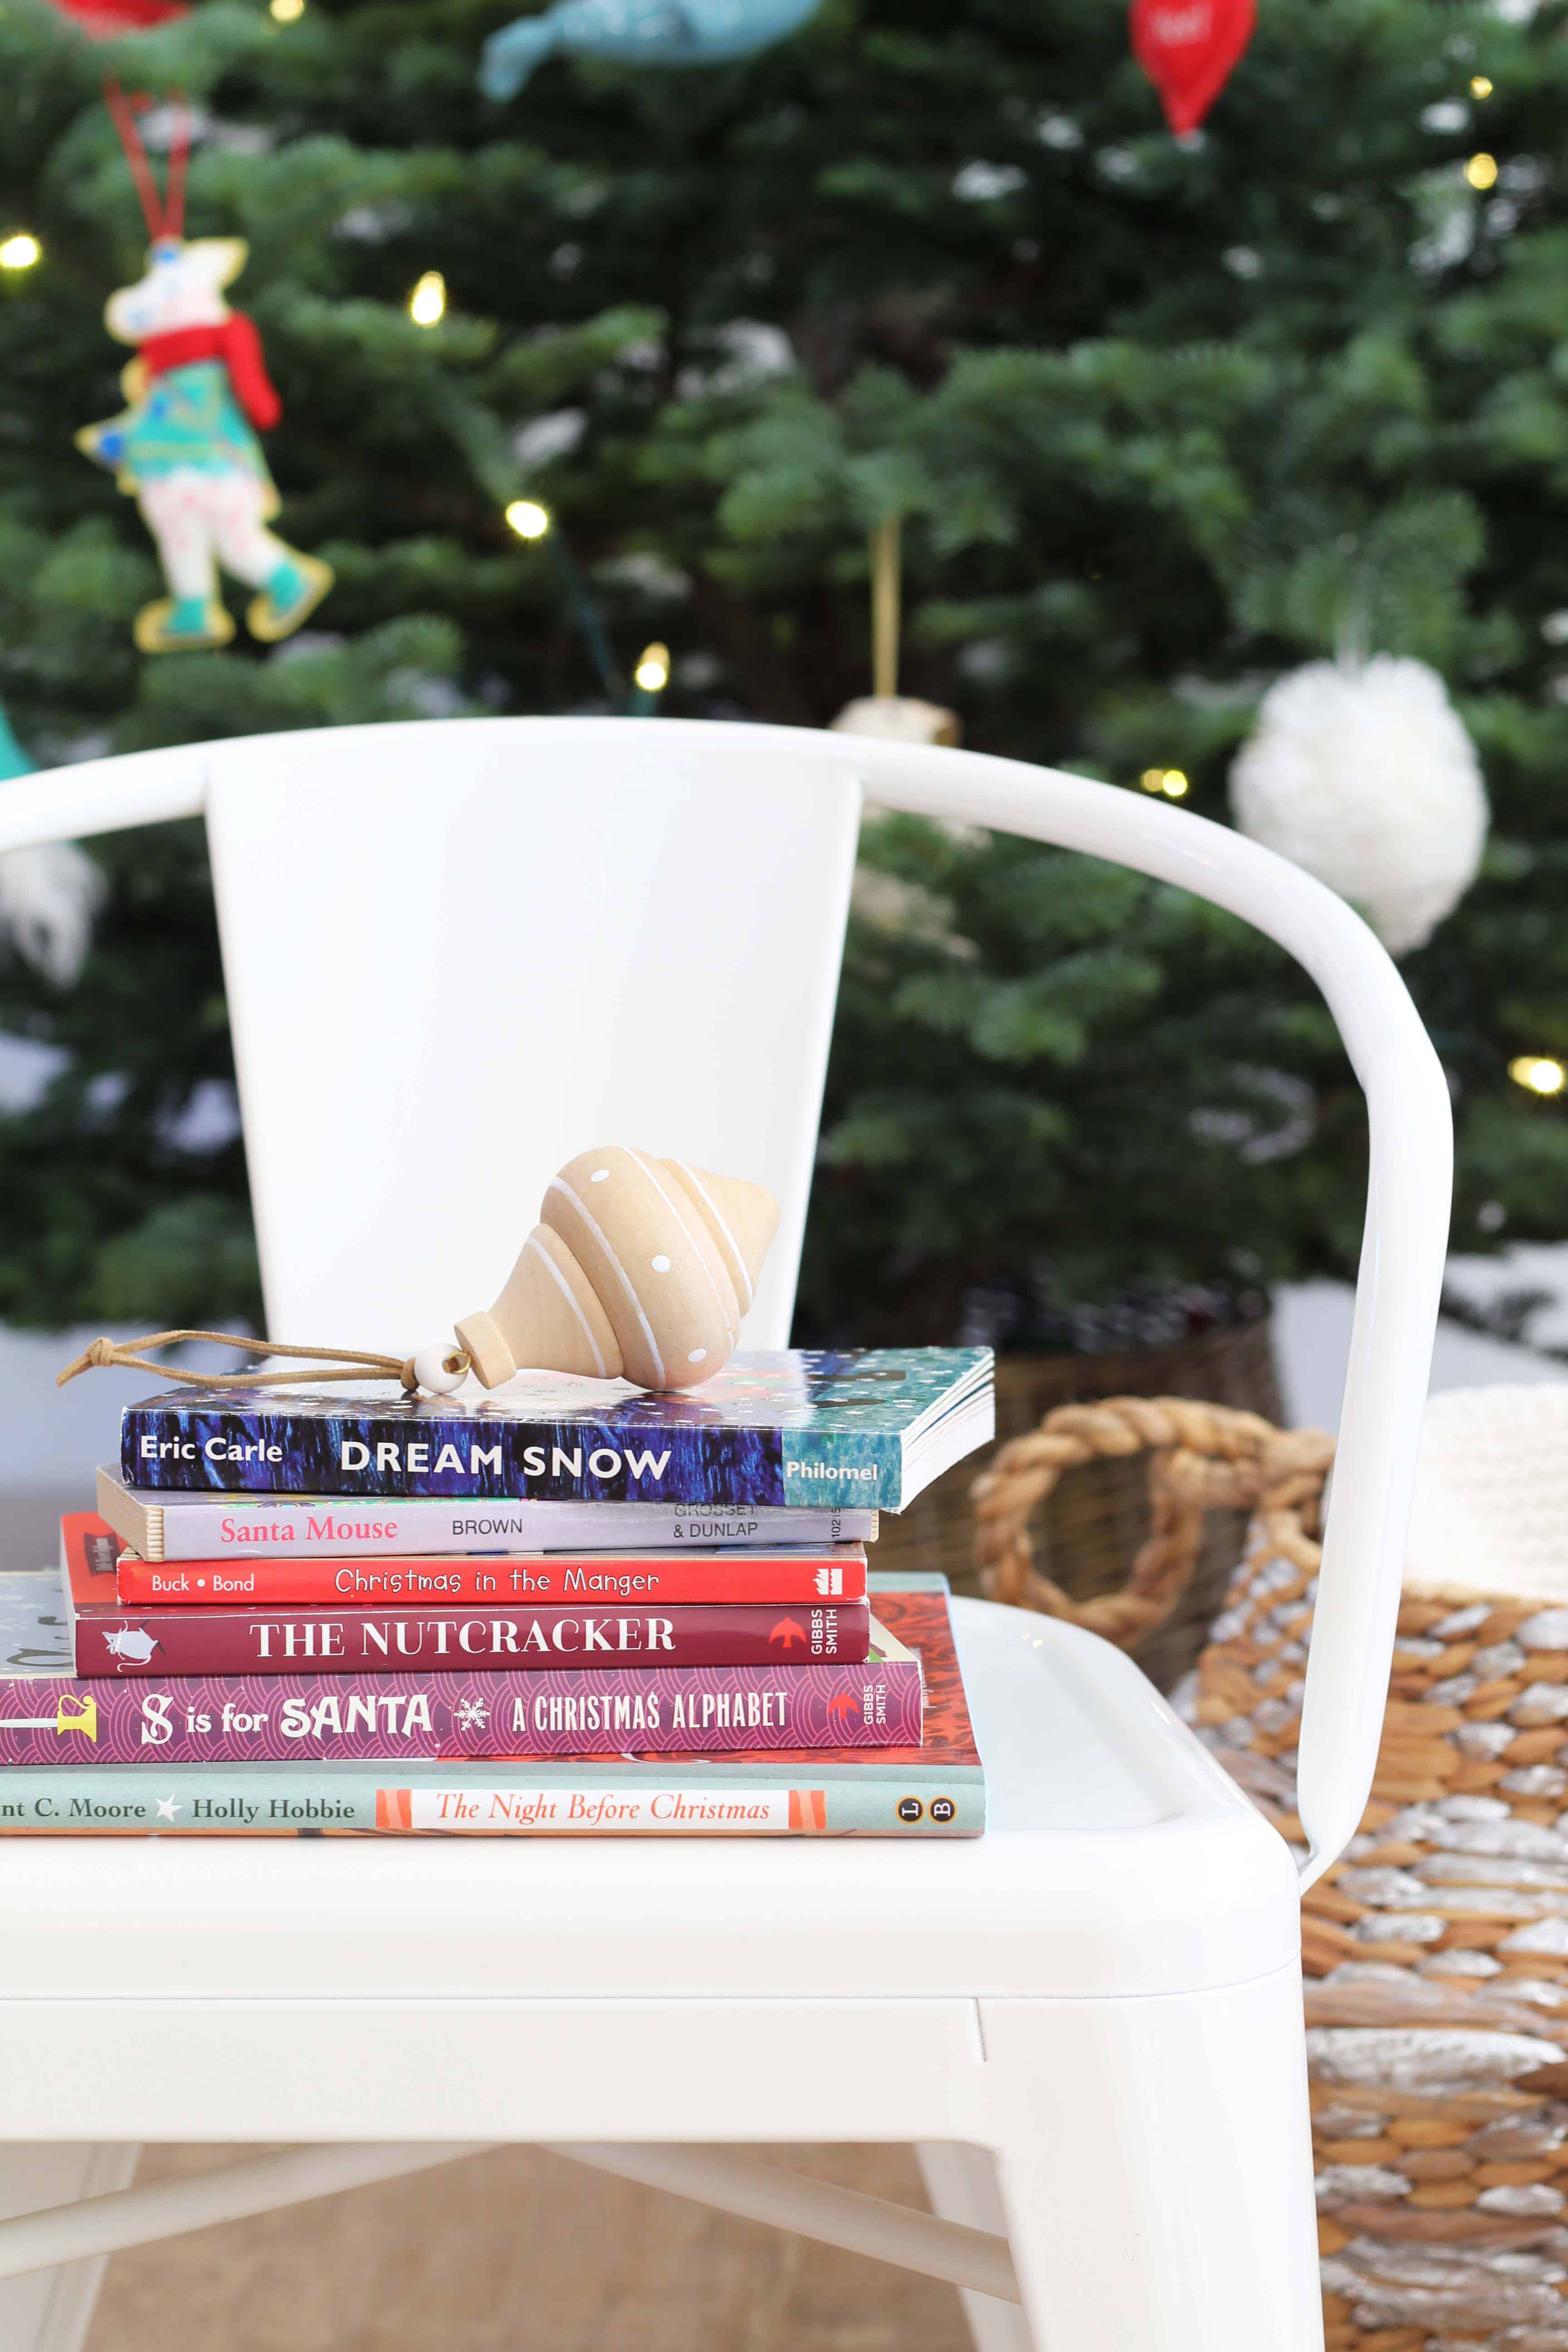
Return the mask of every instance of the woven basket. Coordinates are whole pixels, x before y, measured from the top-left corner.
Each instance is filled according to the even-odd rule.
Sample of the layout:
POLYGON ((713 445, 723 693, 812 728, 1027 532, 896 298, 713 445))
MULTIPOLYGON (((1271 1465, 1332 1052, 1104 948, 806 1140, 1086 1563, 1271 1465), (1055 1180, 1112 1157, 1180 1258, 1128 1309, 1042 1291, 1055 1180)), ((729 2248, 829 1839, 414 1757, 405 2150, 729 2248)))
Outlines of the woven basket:
MULTIPOLYGON (((1373 1797, 1347 1854, 1304 1898, 1304 1965, 1329 2347, 1371 2352, 1568 2352, 1568 1618, 1540 1586, 1511 1596, 1494 1588, 1500 1553, 1492 1549, 1489 1580, 1427 1558, 1407 1574, 1373 1797)), ((1319 1473, 1310 1490, 1260 1514, 1198 1673, 1194 1713, 1200 1735, 1288 1839, 1300 1841, 1293 1769, 1315 1572, 1319 1473)), ((1429 1414, 1423 1476, 1426 1524, 1450 1550, 1465 1525, 1463 1494, 1445 1495, 1441 1449, 1477 1451, 1459 1398, 1441 1398, 1429 1414)), ((1556 1592, 1568 1594, 1568 1526, 1558 1520, 1556 1592)), ((1529 1521, 1529 1497, 1517 1471, 1511 1483, 1516 1516, 1529 1521)), ((1557 1391, 1560 1434, 1568 1425, 1568 1391, 1557 1391)), ((1477 1517, 1472 1563, 1481 1558, 1485 1520, 1477 1517)))
MULTIPOLYGON (((1178 1348, 1120 1355, 1000 1356, 995 1365, 998 1444, 1029 1432, 1055 1407, 1119 1396, 1189 1398, 1244 1408, 1277 1423, 1282 1410, 1266 1318, 1214 1330, 1178 1348)), ((1150 1532, 1149 1493, 1142 1464, 1121 1455, 1093 1455, 1039 1506, 1037 1539, 1056 1584, 1081 1600, 1111 1591, 1150 1532)), ((973 1486, 976 1465, 972 1457, 935 1482, 905 1514, 883 1517, 878 1549, 878 1568, 930 1568, 944 1572, 959 1591, 982 1590, 973 1558, 973 1486)), ((1208 1519, 1188 1590, 1153 1644, 1133 1652, 1144 1671, 1165 1690, 1193 1665, 1242 1549, 1247 1514, 1217 1508, 1208 1519)))

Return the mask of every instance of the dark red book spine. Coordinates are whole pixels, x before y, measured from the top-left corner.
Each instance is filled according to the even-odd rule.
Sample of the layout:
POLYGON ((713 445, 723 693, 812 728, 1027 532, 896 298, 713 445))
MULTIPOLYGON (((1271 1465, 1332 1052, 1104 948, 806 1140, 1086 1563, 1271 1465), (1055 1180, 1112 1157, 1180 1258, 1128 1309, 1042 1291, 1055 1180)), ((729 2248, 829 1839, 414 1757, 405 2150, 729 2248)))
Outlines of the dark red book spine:
POLYGON ((479 1607, 271 1612, 226 1606, 163 1607, 141 1612, 73 1606, 76 1673, 86 1678, 433 1673, 521 1668, 567 1673, 622 1667, 861 1664, 869 1654, 869 1609, 865 1601, 842 1605, 641 1607, 479 1607))

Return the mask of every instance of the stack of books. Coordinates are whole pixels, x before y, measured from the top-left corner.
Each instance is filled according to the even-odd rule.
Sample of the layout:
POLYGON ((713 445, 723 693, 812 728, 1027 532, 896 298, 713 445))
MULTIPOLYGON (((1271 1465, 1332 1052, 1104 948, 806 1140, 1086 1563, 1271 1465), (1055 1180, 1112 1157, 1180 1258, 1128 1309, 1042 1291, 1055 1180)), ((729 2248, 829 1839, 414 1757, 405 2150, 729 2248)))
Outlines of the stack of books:
POLYGON ((978 1833, 985 1798, 940 1576, 869 1574, 866 1551, 879 1523, 994 1433, 990 1351, 933 1349, 740 1355, 702 1389, 654 1396, 610 1383, 523 1373, 500 1391, 430 1399, 326 1386, 170 1391, 124 1411, 120 1465, 98 1473, 98 1511, 67 1517, 59 1574, 0 1573, 0 1832, 978 1833))

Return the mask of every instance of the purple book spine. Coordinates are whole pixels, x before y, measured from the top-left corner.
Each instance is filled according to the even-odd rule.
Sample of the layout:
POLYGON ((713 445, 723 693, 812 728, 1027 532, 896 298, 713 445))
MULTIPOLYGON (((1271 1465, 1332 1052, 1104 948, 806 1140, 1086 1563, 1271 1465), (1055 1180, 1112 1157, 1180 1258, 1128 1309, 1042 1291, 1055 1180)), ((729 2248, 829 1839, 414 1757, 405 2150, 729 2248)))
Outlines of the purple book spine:
POLYGON ((491 1607, 438 1610, 265 1611, 250 1607, 165 1605, 131 1612, 83 1609, 75 1619, 75 1664, 81 1676, 167 1680, 170 1676, 416 1675, 472 1673, 485 1667, 531 1667, 542 1672, 623 1671, 628 1667, 860 1663, 869 1648, 869 1605, 783 1605, 706 1604, 665 1608, 491 1607))
POLYGON ((30 1677, 0 1683, 0 1765, 295 1762, 310 1758, 388 1760, 563 1757, 648 1751, 661 1754, 920 1746, 922 1687, 918 1660, 910 1658, 852 1665, 630 1667, 562 1675, 531 1670, 447 1674, 195 1677, 153 1683, 30 1677))

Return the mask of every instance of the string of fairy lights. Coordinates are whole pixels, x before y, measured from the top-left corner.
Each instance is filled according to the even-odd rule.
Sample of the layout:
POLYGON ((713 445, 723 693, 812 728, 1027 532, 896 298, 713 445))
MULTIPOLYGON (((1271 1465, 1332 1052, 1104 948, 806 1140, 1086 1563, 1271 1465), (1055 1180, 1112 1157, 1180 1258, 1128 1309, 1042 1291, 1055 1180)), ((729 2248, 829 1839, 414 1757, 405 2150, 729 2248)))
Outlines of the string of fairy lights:
MULTIPOLYGON (((551 509, 536 499, 519 497, 502 509, 507 526, 527 544, 546 543, 605 693, 635 716, 654 716, 669 678, 670 661, 668 648, 658 642, 645 647, 635 667, 630 694, 613 655, 608 634, 588 583, 551 509)), ((449 300, 444 274, 437 269, 425 270, 407 296, 406 310, 416 327, 437 330, 446 317, 449 300)))
MULTIPOLYGON (((605 624, 587 581, 550 508, 535 498, 518 497, 504 506, 503 521, 521 542, 548 550, 606 697, 633 715, 654 715, 670 677, 670 654, 661 642, 646 646, 635 665, 629 688, 616 663, 605 624)), ((1524 1091, 1547 1100, 1568 1089, 1568 1065, 1552 1055, 1524 1054, 1510 1060, 1509 1077, 1524 1091)), ((448 295, 443 272, 433 268, 423 272, 408 293, 406 310, 413 323, 423 330, 437 330, 447 313, 448 295)), ((0 289, 39 266, 45 257, 42 242, 31 229, 18 226, 0 233, 0 289)), ((1191 779, 1178 767, 1152 766, 1142 771, 1137 782, 1145 793, 1178 803, 1188 798, 1191 779)), ((1494 154, 1479 149, 1460 164, 1463 180, 1478 194, 1489 193, 1498 183, 1500 169, 1494 154)), ((268 14, 279 26, 295 23, 306 13, 307 0, 268 0, 268 14)), ((1468 94, 1474 104, 1482 105, 1495 94, 1492 79, 1479 72, 1469 79, 1468 94)))

